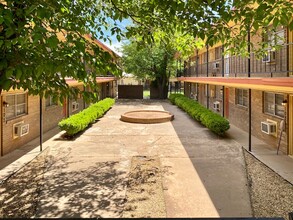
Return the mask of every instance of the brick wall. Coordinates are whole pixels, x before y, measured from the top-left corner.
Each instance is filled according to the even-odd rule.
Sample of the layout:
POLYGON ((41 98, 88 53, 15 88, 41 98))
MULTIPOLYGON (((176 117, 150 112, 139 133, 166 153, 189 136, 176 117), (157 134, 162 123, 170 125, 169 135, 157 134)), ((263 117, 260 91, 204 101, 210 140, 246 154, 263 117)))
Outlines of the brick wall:
MULTIPOLYGON (((277 127, 279 128, 282 118, 263 113, 263 91, 252 90, 252 114, 251 118, 252 128, 252 132, 253 136, 254 136, 270 145, 273 148, 277 148, 278 140, 279 136, 278 137, 266 134, 261 131, 261 122, 269 119, 277 122, 277 127)), ((248 108, 241 106, 235 104, 236 97, 235 96, 235 88, 230 88, 229 103, 229 119, 230 123, 247 132, 248 132, 248 122, 249 124, 248 115, 248 108)), ((287 154, 287 135, 283 131, 283 137, 281 143, 280 150, 287 154)), ((253 142, 252 145, 253 147, 253 142)))
MULTIPOLYGON (((24 145, 30 141, 38 137, 40 133, 40 103, 39 96, 28 96, 27 114, 14 118, 10 120, 3 120, 3 151, 4 155, 24 145), (13 125, 20 122, 24 122, 25 124, 29 124, 29 133, 21 137, 15 138, 13 136, 13 125)), ((60 106, 55 106, 45 107, 45 98, 43 101, 43 131, 45 132, 57 126, 58 122, 63 118, 63 108, 60 106)))

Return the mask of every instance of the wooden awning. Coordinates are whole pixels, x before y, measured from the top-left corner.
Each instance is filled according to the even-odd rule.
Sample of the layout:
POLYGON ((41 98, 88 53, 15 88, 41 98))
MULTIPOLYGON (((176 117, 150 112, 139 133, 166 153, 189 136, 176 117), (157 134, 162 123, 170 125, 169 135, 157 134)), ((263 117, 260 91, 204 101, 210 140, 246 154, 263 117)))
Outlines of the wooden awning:
POLYGON ((293 93, 293 77, 266 78, 250 78, 244 77, 246 78, 226 77, 178 77, 179 82, 180 81, 194 83, 208 84, 215 85, 222 85, 222 86, 238 88, 245 89, 250 89, 257 90, 274 92, 283 93, 293 93))
MULTIPOLYGON (((99 84, 104 83, 111 82, 116 80, 115 77, 98 77, 97 76, 96 81, 99 84)), ((85 83, 76 80, 74 79, 66 79, 66 83, 70 86, 77 86, 82 85, 85 83)))

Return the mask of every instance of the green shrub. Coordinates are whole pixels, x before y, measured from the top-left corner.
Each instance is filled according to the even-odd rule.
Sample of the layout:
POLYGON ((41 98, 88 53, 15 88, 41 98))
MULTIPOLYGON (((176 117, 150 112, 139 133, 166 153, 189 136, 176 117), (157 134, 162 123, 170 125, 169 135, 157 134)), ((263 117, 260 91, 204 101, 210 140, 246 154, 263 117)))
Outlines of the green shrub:
POLYGON ((175 104, 180 108, 189 114, 192 118, 201 123, 215 133, 219 135, 222 135, 230 128, 229 121, 223 117, 216 113, 211 111, 212 110, 207 109, 196 101, 189 98, 181 94, 172 94, 168 97, 172 104, 175 104))
POLYGON ((173 105, 174 103, 175 105, 175 99, 178 97, 184 97, 184 95, 182 94, 171 94, 169 95, 169 99, 173 105))
POLYGON ((81 131, 82 131, 88 127, 88 125, 92 123, 97 119, 103 116, 111 107, 115 102, 115 100, 111 98, 106 98, 96 103, 91 105, 87 108, 80 112, 71 116, 68 118, 64 119, 58 123, 58 125, 61 130, 65 130, 67 135, 72 136, 81 131))

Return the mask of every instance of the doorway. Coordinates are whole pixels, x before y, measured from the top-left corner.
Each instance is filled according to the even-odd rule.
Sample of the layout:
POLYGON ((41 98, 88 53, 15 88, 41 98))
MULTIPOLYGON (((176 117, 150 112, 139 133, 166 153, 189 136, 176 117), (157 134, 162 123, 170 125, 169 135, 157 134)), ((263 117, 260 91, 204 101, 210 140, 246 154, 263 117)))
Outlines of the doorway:
POLYGON ((225 113, 224 111, 225 118, 229 119, 229 92, 230 94, 229 88, 225 88, 225 101, 224 99, 225 107, 225 113))

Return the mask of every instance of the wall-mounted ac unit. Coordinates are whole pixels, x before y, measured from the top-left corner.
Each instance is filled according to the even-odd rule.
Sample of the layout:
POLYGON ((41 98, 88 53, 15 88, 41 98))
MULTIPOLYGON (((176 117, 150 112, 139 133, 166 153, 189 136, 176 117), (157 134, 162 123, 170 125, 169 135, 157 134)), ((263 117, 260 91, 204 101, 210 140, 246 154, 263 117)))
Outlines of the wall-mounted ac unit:
POLYGON ((72 102, 72 110, 73 112, 78 110, 79 108, 79 103, 75 102, 72 102))
POLYGON ((14 133, 13 134, 14 138, 21 137, 28 134, 29 132, 29 124, 19 123, 15 125, 13 130, 14 133))
POLYGON ((276 52, 274 51, 268 51, 268 52, 267 54, 263 56, 262 61, 263 62, 268 63, 275 62, 276 58, 276 52))
POLYGON ((213 101, 213 109, 217 111, 221 110, 220 109, 220 102, 219 101, 215 101, 214 103, 213 101))
POLYGON ((277 132, 277 128, 276 123, 271 122, 267 121, 263 121, 262 123, 261 121, 261 131, 264 133, 271 135, 271 134, 275 134, 277 132))
POLYGON ((213 62, 213 69, 219 69, 220 67, 220 63, 219 62, 215 62, 214 64, 213 62))

